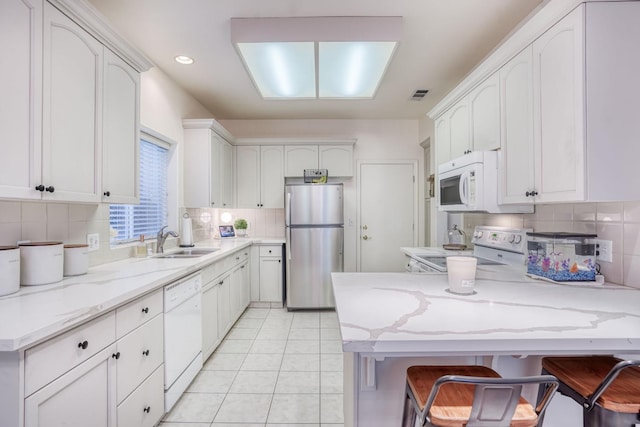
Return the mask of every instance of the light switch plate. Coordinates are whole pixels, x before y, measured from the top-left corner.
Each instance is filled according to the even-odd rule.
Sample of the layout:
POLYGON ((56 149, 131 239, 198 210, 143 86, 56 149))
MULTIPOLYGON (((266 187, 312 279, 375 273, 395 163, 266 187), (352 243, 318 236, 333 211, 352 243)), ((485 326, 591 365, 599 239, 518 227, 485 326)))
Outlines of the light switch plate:
POLYGON ((91 234, 87 234, 87 239, 88 251, 90 252, 99 250, 100 243, 99 239, 99 235, 98 233, 95 233, 91 234))

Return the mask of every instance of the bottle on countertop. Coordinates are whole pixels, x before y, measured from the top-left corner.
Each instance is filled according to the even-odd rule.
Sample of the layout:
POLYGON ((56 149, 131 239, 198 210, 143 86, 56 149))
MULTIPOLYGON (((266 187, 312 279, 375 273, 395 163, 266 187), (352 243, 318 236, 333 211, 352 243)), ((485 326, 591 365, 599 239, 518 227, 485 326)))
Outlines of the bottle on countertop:
POLYGON ((148 253, 147 248, 147 246, 144 241, 144 235, 141 234, 139 237, 140 239, 136 247, 136 257, 146 257, 148 253))

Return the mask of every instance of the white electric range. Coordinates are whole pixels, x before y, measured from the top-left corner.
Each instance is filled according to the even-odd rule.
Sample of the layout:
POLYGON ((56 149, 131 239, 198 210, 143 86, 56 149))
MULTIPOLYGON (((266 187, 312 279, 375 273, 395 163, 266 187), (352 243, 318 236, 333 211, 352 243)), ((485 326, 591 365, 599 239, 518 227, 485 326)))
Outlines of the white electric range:
POLYGON ((473 251, 451 251, 438 248, 401 248, 410 258, 405 270, 412 272, 446 272, 446 256, 472 256, 478 258, 478 265, 524 265, 526 258, 526 232, 531 229, 517 229, 487 226, 476 226, 473 235, 472 242, 474 246, 473 251))

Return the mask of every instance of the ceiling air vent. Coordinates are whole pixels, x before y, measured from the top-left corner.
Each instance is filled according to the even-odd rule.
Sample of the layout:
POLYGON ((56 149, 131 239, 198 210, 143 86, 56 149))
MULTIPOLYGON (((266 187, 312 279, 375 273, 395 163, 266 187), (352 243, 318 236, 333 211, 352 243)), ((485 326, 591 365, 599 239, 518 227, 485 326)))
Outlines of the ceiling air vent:
POLYGON ((430 90, 422 89, 417 89, 413 94, 410 99, 415 101, 419 101, 423 99, 427 94, 429 91, 430 90))

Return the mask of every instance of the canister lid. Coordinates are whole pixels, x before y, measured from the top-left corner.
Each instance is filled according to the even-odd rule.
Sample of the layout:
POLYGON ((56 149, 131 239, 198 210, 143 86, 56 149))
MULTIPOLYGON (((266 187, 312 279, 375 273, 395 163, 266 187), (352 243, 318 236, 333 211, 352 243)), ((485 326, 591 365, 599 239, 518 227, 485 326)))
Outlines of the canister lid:
POLYGON ((62 242, 56 242, 53 241, 49 242, 31 242, 19 243, 19 246, 45 246, 62 245, 62 242))
POLYGON ((65 244, 64 247, 65 249, 80 248, 88 248, 88 244, 65 244))
POLYGON ((19 249, 18 246, 0 246, 0 251, 5 250, 10 250, 19 249))

